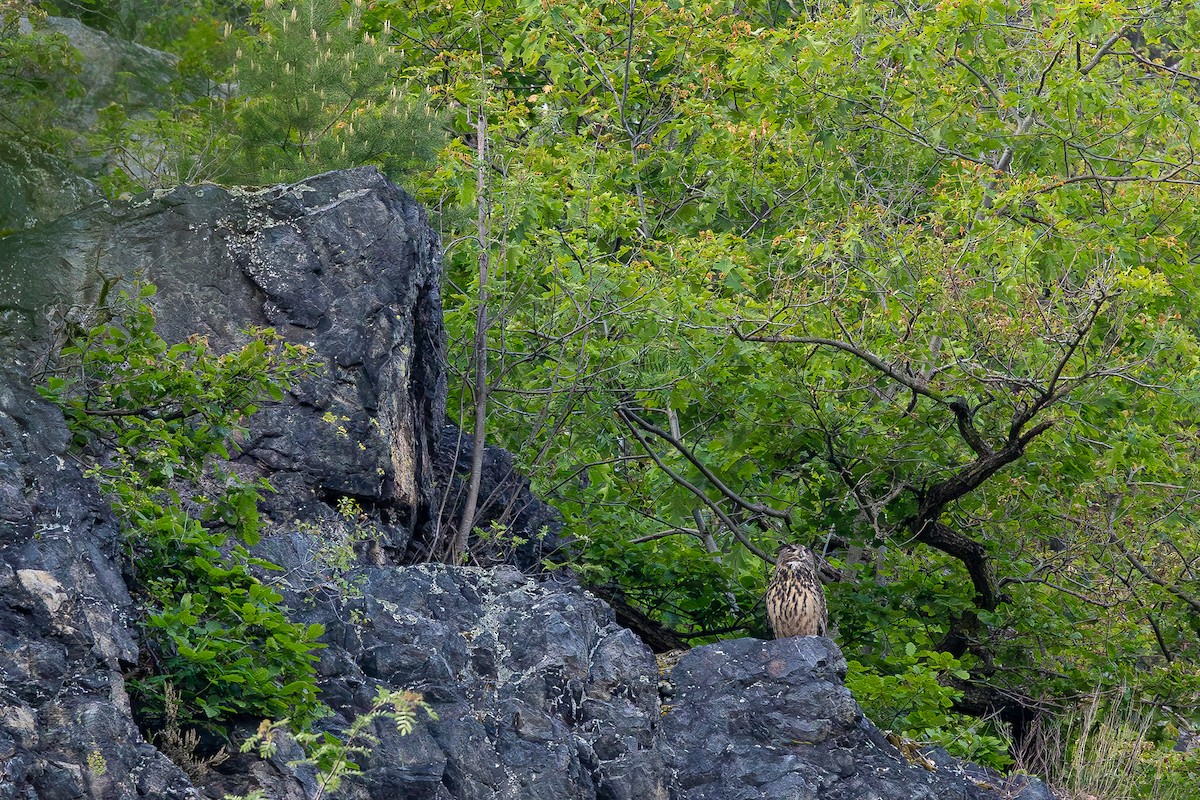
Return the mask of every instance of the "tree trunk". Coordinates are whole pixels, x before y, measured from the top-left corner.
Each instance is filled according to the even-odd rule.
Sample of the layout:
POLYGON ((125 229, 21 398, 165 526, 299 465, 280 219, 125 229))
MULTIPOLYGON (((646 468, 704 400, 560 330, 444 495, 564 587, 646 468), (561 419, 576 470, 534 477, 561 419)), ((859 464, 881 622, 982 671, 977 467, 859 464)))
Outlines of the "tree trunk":
POLYGON ((486 412, 488 399, 487 348, 487 293, 489 264, 488 249, 489 245, 486 170, 487 115, 481 106, 477 120, 477 241, 479 249, 478 264, 478 301, 473 347, 474 373, 474 422, 471 469, 467 495, 450 554, 449 563, 459 563, 466 552, 470 533, 476 517, 486 442, 486 412))

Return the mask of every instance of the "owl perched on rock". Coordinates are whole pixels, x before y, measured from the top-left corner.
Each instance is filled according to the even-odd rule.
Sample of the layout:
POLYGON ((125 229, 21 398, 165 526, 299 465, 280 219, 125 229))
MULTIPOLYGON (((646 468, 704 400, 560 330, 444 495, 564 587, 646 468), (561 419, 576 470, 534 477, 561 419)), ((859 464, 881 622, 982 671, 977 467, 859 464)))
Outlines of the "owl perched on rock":
POLYGON ((828 624, 826 602, 816 568, 815 555, 807 548, 800 545, 784 545, 778 552, 775 569, 766 593, 766 608, 769 622, 776 638, 799 636, 825 636, 828 624))

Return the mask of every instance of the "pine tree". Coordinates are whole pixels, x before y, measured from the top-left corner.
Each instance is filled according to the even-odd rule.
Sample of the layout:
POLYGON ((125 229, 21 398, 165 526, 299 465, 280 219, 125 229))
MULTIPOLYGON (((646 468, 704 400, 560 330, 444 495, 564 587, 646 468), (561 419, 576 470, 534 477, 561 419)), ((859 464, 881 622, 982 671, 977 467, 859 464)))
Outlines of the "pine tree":
POLYGON ((260 35, 240 53, 236 76, 241 102, 236 116, 244 150, 239 178, 258 183, 294 180, 325 170, 375 164, 394 177, 431 159, 441 133, 417 92, 412 92, 403 79, 399 59, 388 44, 392 29, 386 22, 372 33, 365 17, 364 0, 344 5, 326 0, 308 0, 289 7, 267 0, 259 20, 260 35))

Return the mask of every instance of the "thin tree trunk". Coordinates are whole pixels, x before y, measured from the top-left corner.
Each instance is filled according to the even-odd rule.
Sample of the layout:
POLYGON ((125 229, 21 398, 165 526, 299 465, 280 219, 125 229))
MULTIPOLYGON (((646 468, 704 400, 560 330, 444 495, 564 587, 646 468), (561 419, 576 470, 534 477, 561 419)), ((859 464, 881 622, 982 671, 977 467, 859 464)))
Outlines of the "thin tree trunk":
POLYGON ((478 299, 474 343, 474 423, 471 468, 467 497, 459 522, 450 559, 451 563, 458 563, 466 552, 469 534, 474 526, 481 483, 484 454, 486 443, 486 413, 488 398, 487 328, 488 324, 487 297, 489 264, 488 245, 488 212, 486 175, 487 116, 481 105, 477 120, 477 238, 479 250, 478 263, 478 299))

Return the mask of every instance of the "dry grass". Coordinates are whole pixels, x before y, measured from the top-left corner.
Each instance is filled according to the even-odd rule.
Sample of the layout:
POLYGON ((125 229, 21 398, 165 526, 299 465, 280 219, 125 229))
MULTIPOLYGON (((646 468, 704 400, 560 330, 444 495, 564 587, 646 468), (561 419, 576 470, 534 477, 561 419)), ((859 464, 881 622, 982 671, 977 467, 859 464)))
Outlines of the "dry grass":
POLYGON ((154 738, 159 750, 178 766, 194 781, 205 779, 211 769, 227 760, 229 755, 223 746, 217 753, 207 757, 199 757, 196 752, 200 741, 199 736, 194 729, 182 730, 178 721, 180 698, 179 694, 170 683, 166 683, 165 691, 166 725, 154 738))
POLYGON ((1152 713, 1118 701, 1106 702, 1106 697, 1096 694, 1086 703, 1073 712, 1039 727, 1018 759, 1018 768, 1033 774, 1040 774, 1061 800, 1196 800, 1195 789, 1182 787, 1178 781, 1169 780, 1163 764, 1171 763, 1148 737, 1154 718, 1152 713))

